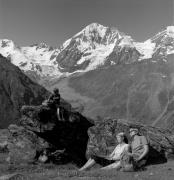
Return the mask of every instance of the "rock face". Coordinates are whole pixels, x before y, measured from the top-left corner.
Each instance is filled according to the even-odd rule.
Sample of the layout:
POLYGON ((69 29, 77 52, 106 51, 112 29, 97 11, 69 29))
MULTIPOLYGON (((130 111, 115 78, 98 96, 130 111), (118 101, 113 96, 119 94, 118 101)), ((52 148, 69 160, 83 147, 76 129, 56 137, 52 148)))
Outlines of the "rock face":
POLYGON ((18 47, 13 41, 6 39, 0 39, 0 53, 4 56, 8 58, 11 62, 26 72, 26 74, 34 80, 42 84, 48 81, 47 77, 56 78, 63 76, 68 76, 72 73, 79 72, 84 72, 93 70, 101 67, 105 68, 107 66, 121 64, 128 64, 151 58, 153 57, 165 59, 166 56, 174 53, 174 26, 169 26, 151 38, 143 42, 137 42, 128 35, 121 32, 116 28, 110 27, 106 27, 100 24, 96 23, 92 23, 87 26, 79 32, 69 39, 64 42, 59 48, 54 48, 43 43, 33 45, 25 47, 18 47))
POLYGON ((8 129, 8 133, 7 148, 10 156, 6 159, 11 163, 29 163, 39 159, 41 153, 45 150, 47 151, 47 155, 52 162, 62 164, 62 163, 73 162, 80 166, 86 162, 86 157, 89 158, 91 154, 102 155, 107 155, 112 152, 117 144, 116 138, 116 134, 120 132, 125 132, 130 142, 129 131, 129 127, 137 127, 142 135, 146 136, 150 145, 150 150, 149 163, 157 163, 166 162, 168 158, 174 157, 174 136, 172 132, 173 131, 160 129, 155 127, 129 123, 124 120, 108 119, 98 122, 94 125, 77 112, 67 111, 66 109, 62 110, 62 118, 58 120, 55 110, 42 105, 40 106, 27 106, 23 107, 22 112, 23 115, 20 121, 21 126, 10 125, 8 129))
POLYGON ((135 127, 139 129, 140 134, 145 135, 147 138, 149 142, 150 146, 150 152, 149 161, 152 163, 162 162, 166 161, 166 158, 168 158, 174 155, 174 138, 172 134, 172 131, 167 130, 163 130, 159 128, 137 124, 132 124, 127 122, 123 120, 109 119, 106 120, 98 123, 94 126, 90 128, 89 128, 88 132, 89 136, 89 140, 87 148, 87 156, 88 158, 91 154, 102 155, 109 155, 113 150, 116 145, 117 145, 116 134, 120 132, 125 132, 127 136, 129 141, 130 141, 129 131, 130 127, 135 127))
POLYGON ((17 123, 17 121, 20 116, 20 108, 24 105, 32 105, 30 104, 36 105, 40 104, 49 93, 47 90, 37 84, 33 82, 25 75, 22 72, 19 68, 10 63, 7 59, 0 55, 0 102, 1 106, 0 111, 0 128, 6 128, 9 124, 13 123, 17 123))
POLYGON ((9 132, 8 143, 9 156, 8 161, 11 163, 22 163, 31 162, 35 159, 37 151, 44 149, 48 147, 48 143, 41 138, 39 138, 36 134, 31 131, 29 131, 24 128, 20 126, 12 125, 11 124, 8 128, 9 132))
POLYGON ((87 130, 93 124, 87 120, 87 119, 77 112, 70 111, 65 108, 61 107, 61 119, 57 118, 56 110, 43 105, 40 106, 24 106, 21 111, 22 111, 22 118, 20 119, 20 123, 21 127, 11 126, 9 127, 10 135, 8 146, 9 152, 10 162, 29 162, 34 161, 37 157, 39 152, 41 152, 46 149, 50 155, 51 159, 59 161, 57 163, 61 163, 62 158, 64 162, 71 161, 75 162, 77 164, 82 165, 86 161, 85 156, 86 148, 88 139, 87 130))
POLYGON ((0 111, 0 127, 6 128, 11 123, 18 125, 10 125, 8 130, 1 130, 0 135, 1 139, 0 144, 0 150, 9 152, 9 156, 7 160, 12 163, 20 163, 31 162, 38 158, 39 154, 46 149, 51 155, 54 160, 62 161, 62 159, 68 161, 75 161, 75 163, 85 163, 85 153, 88 139, 87 130, 93 124, 77 112, 73 112, 71 105, 67 103, 62 99, 61 100, 60 116, 58 120, 57 115, 57 110, 50 103, 49 106, 44 105, 36 106, 22 106, 25 105, 39 105, 50 93, 40 86, 33 82, 26 76, 22 73, 20 69, 12 64, 6 59, 0 55, 0 102, 1 106, 0 111))

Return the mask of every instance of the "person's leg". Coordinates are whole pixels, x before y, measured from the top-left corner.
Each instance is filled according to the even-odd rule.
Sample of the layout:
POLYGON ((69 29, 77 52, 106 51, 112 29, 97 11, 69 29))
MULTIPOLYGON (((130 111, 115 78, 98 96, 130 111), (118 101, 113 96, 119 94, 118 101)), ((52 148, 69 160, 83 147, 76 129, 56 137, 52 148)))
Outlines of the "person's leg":
POLYGON ((102 168, 100 169, 104 170, 115 169, 120 169, 121 168, 121 164, 120 161, 117 161, 109 165, 102 168))
POLYGON ((143 159, 139 161, 134 164, 135 171, 136 170, 140 170, 144 168, 146 164, 147 160, 145 159, 143 159))
POLYGON ((58 120, 61 120, 60 113, 60 109, 61 108, 57 107, 57 116, 58 120))
POLYGON ((82 167, 78 170, 81 171, 86 170, 86 169, 91 167, 95 164, 95 160, 91 158, 90 158, 83 167, 82 167))

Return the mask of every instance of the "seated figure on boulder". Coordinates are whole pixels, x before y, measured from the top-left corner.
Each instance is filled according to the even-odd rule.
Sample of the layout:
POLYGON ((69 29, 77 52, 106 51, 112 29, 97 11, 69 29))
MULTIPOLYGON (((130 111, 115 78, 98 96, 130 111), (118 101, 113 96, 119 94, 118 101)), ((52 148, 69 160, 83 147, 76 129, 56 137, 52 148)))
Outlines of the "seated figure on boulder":
POLYGON ((126 142, 126 138, 127 139, 124 133, 122 132, 116 135, 118 143, 118 144, 115 148, 113 152, 108 156, 98 156, 92 155, 84 166, 79 169, 79 171, 82 171, 87 169, 91 167, 96 163, 101 163, 106 165, 108 165, 102 168, 103 169, 120 169, 121 167, 121 161, 120 163, 121 158, 124 153, 129 151, 129 146, 126 142))
POLYGON ((143 136, 139 135, 139 132, 137 128, 130 128, 130 135, 132 139, 130 146, 131 146, 131 153, 129 153, 129 157, 130 155, 133 159, 133 165, 134 170, 137 170, 141 168, 146 165, 147 160, 149 151, 149 147, 148 142, 145 136, 143 136))
POLYGON ((47 102, 43 102, 42 105, 46 105, 50 107, 51 108, 56 109, 57 113, 57 118, 59 119, 63 118, 61 117, 60 106, 60 96, 59 89, 58 88, 54 88, 53 92, 46 101, 47 102))
POLYGON ((50 95, 48 99, 49 104, 50 103, 54 103, 57 107, 60 105, 60 96, 59 89, 58 88, 54 88, 53 92, 54 93, 50 95))
POLYGON ((59 89, 58 88, 54 88, 53 93, 47 98, 49 99, 44 100, 42 103, 42 105, 53 107, 54 105, 54 107, 58 107, 60 104, 60 96, 59 89))

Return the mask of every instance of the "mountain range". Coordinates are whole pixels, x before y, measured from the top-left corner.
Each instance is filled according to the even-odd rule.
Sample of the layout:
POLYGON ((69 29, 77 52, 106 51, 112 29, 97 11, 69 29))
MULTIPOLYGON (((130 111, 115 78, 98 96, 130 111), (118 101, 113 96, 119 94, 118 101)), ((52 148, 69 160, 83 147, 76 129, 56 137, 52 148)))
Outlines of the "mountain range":
POLYGON ((116 28, 106 27, 97 23, 92 23, 86 27, 69 39, 65 41, 62 45, 57 48, 50 47, 44 43, 36 44, 29 46, 24 47, 20 47, 11 40, 5 39, 0 39, 0 53, 5 57, 9 59, 13 64, 17 66, 27 74, 31 76, 34 80, 34 76, 38 80, 46 77, 53 78, 66 77, 78 72, 86 72, 104 66, 113 65, 123 63, 128 64, 134 62, 140 61, 151 58, 155 61, 158 59, 162 59, 165 61, 166 55, 174 53, 174 26, 169 26, 151 38, 143 42, 137 42, 128 35, 121 32, 116 28))
POLYGON ((11 40, 4 39, 0 40, 0 52, 8 61, 17 66, 28 76, 33 80, 51 90, 55 87, 59 87, 61 94, 64 99, 69 101, 75 106, 82 106, 81 110, 83 114, 92 118, 96 118, 111 117, 125 119, 145 124, 167 128, 174 129, 173 117, 174 113, 174 62, 174 26, 169 26, 164 29, 152 37, 143 42, 137 42, 132 37, 121 32, 116 28, 106 27, 97 23, 92 23, 70 38, 57 48, 51 47, 43 43, 25 47, 19 47, 11 40))

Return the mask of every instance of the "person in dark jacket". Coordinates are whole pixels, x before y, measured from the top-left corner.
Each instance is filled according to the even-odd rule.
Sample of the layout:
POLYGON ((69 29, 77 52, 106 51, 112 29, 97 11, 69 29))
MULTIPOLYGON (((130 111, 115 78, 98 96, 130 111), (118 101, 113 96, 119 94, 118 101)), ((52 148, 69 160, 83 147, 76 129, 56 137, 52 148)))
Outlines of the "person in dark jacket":
POLYGON ((59 89, 58 88, 54 88, 53 93, 53 95, 52 93, 48 99, 48 102, 51 103, 55 104, 57 108, 60 104, 60 96, 59 89))
POLYGON ((53 92, 54 93, 50 95, 47 101, 47 104, 51 105, 51 107, 56 108, 57 113, 57 117, 59 120, 62 119, 60 109, 60 96, 59 89, 58 88, 54 88, 53 92))

